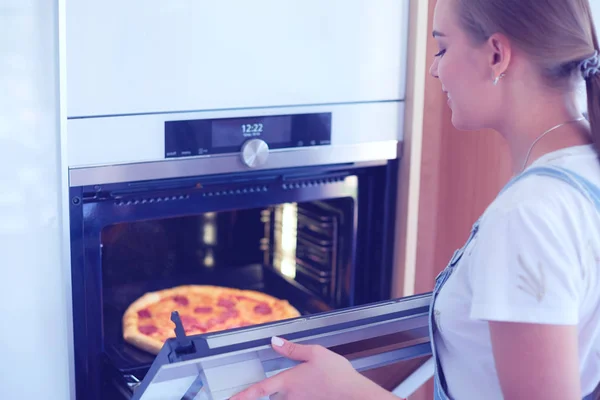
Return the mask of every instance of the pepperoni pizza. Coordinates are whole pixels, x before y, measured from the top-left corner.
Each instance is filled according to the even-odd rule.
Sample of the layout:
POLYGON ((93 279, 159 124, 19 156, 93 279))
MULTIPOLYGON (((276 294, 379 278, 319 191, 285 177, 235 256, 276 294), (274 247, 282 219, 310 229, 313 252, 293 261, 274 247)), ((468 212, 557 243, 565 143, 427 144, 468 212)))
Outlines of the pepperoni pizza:
POLYGON ((129 306, 123 317, 123 336, 126 341, 137 347, 154 354, 158 353, 167 339, 175 336, 173 323, 171 319, 171 311, 178 311, 186 334, 192 335, 218 331, 297 317, 300 313, 287 302, 259 292, 212 286, 186 285, 145 294, 129 306))

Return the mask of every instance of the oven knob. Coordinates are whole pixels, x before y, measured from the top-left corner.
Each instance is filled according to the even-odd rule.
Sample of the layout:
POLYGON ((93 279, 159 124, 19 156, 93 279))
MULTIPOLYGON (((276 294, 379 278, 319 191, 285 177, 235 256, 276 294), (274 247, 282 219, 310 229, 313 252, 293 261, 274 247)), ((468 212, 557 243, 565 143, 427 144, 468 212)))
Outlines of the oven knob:
POLYGON ((251 168, 259 167, 265 164, 267 160, 269 153, 269 148, 267 143, 260 139, 251 139, 244 143, 241 150, 241 157, 244 164, 251 168))

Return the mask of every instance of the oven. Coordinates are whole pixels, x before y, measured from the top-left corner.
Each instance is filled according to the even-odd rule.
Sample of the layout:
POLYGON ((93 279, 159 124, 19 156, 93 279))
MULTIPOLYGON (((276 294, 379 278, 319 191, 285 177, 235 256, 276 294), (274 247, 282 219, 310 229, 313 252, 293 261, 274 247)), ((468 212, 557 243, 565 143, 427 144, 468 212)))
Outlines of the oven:
MULTIPOLYGON (((179 158, 151 163, 73 169, 71 173, 70 206, 75 348, 78 399, 103 399, 130 398, 138 384, 143 380, 155 359, 153 355, 123 341, 122 318, 127 307, 145 293, 186 284, 210 285, 255 290, 287 300, 306 317, 370 304, 390 299, 392 270, 395 190, 397 163, 393 156, 397 148, 388 146, 372 153, 370 161, 294 168, 256 170, 246 167, 244 172, 212 173, 214 158, 179 158), (170 171, 173 176, 149 179, 148 170, 170 171), (390 160, 375 159, 388 152, 390 160), (193 170, 204 171, 203 175, 189 175, 193 170)), ((242 164, 243 150, 238 156, 225 156, 233 166, 242 164)), ((426 326, 420 325, 420 337, 426 336, 426 326)), ((422 320, 423 303, 416 307, 422 320)))
POLYGON ((226 399, 235 391, 292 365, 268 349, 270 335, 277 334, 302 343, 320 343, 351 359, 356 368, 366 374, 380 368, 428 356, 427 295, 391 300, 395 235, 396 188, 402 147, 408 15, 408 2, 384 0, 376 7, 363 0, 324 3, 304 0, 247 2, 236 0, 234 6, 211 2, 106 1, 102 2, 67 2, 67 138, 75 385, 77 400, 134 399, 226 399), (209 285, 258 291, 287 301, 301 313, 299 318, 190 336, 174 322, 174 335, 156 356, 124 342, 122 321, 125 310, 144 294, 181 285, 209 285))

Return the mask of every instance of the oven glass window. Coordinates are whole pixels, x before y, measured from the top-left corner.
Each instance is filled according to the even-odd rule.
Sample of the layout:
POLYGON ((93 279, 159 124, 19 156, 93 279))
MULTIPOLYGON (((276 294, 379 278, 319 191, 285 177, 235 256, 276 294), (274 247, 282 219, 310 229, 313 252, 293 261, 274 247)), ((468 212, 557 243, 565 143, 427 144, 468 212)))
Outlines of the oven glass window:
POLYGON ((184 285, 211 285, 260 291, 287 301, 304 315, 346 306, 349 302, 347 294, 352 292, 355 210, 355 199, 348 197, 303 203, 288 203, 260 208, 211 212, 174 218, 138 221, 107 226, 101 231, 104 342, 105 350, 121 374, 149 366, 154 356, 125 343, 122 337, 122 316, 129 305, 148 292, 184 285))

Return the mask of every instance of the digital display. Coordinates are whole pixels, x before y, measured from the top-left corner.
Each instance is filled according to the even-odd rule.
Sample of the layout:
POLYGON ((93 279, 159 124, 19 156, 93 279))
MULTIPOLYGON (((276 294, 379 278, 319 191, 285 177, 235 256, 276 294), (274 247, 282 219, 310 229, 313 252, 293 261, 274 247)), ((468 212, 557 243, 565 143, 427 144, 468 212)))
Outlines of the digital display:
POLYGON ((188 157, 239 152, 246 141, 254 139, 260 139, 266 142, 270 149, 278 149, 300 147, 331 145, 331 137, 332 117, 331 113, 312 113, 310 114, 297 114, 262 116, 252 116, 212 119, 200 119, 165 121, 165 158, 188 157))
POLYGON ((290 142, 292 134, 292 120, 291 116, 272 116, 270 117, 225 119, 212 121, 212 143, 213 147, 226 147, 239 146, 249 139, 259 138, 270 144, 286 143, 290 142))

